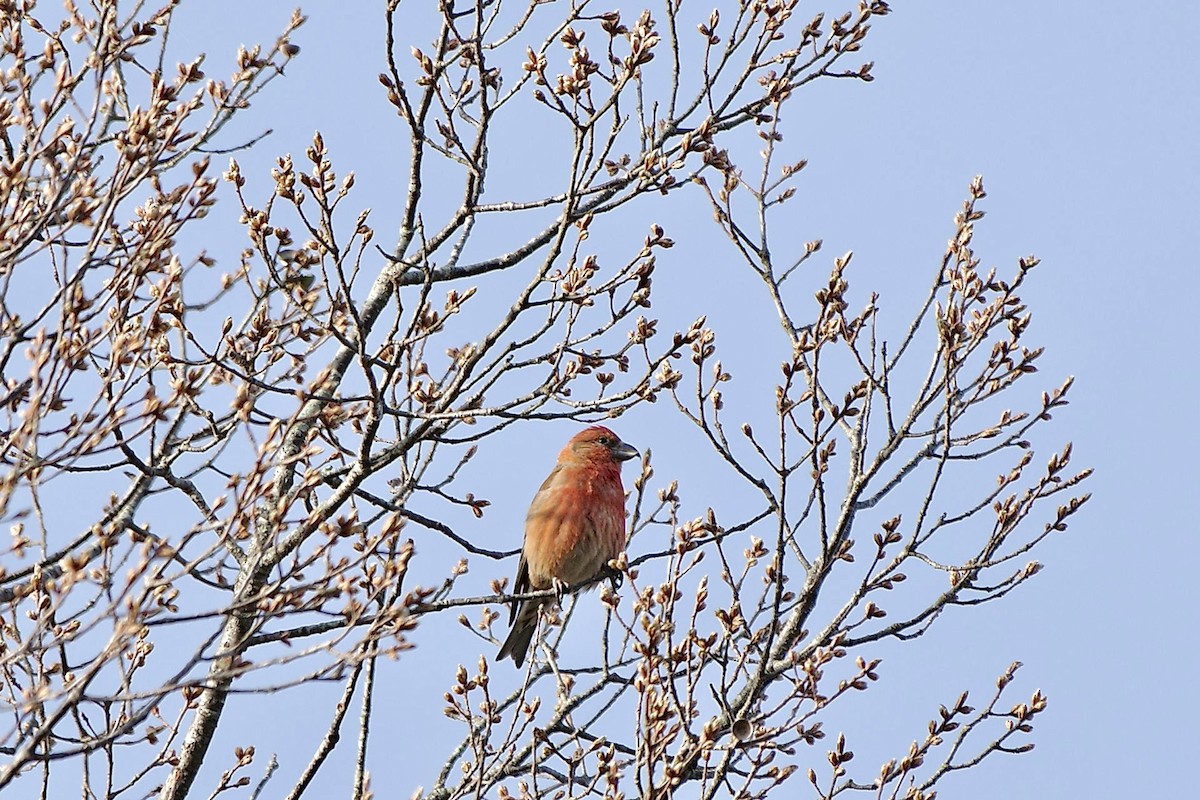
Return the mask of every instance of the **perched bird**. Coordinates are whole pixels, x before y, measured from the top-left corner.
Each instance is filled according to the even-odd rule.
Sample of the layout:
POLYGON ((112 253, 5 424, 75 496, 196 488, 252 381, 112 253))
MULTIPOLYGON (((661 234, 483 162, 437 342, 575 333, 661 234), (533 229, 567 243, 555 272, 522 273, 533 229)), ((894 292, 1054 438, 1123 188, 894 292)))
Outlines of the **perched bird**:
MULTIPOLYGON (((524 541, 514 586, 515 594, 552 588, 560 590, 603 575, 609 561, 618 557, 624 548, 626 539, 625 500, 620 474, 621 463, 638 456, 638 452, 605 427, 592 426, 575 435, 559 454, 556 465, 535 495, 526 517, 524 541)), ((518 667, 523 664, 537 625, 539 609, 553 600, 546 598, 514 603, 512 611, 513 627, 498 654, 497 661, 510 656, 518 667)))

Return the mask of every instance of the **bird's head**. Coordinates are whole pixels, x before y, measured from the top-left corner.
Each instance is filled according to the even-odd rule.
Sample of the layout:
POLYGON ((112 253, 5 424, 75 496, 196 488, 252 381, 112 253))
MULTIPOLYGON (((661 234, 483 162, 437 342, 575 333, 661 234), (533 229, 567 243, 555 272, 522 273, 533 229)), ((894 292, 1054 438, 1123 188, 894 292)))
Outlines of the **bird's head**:
POLYGON ((592 426, 575 435, 567 444, 566 450, 573 458, 592 462, 605 461, 618 464, 641 455, 636 449, 625 443, 611 430, 602 426, 592 426))

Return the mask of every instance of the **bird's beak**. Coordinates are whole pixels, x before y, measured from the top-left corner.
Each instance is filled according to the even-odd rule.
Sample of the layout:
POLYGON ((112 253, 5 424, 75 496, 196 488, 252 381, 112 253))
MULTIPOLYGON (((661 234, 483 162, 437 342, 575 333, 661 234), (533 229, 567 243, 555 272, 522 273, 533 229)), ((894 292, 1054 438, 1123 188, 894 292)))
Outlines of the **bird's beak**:
POLYGON ((612 448, 611 453, 615 461, 622 462, 639 457, 640 455, 639 451, 626 443, 620 442, 612 448))

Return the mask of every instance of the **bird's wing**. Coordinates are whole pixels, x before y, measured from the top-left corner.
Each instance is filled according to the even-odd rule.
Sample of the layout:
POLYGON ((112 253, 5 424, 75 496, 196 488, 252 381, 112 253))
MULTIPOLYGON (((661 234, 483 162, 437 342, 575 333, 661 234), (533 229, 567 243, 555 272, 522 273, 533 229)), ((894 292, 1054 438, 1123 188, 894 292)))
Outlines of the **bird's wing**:
MULTIPOLYGON (((532 587, 530 578, 528 561, 525 550, 529 545, 529 528, 531 520, 536 517, 545 506, 545 500, 555 487, 563 468, 561 464, 556 464, 540 487, 531 504, 526 520, 525 538, 513 587, 513 594, 519 594, 530 591, 532 587)), ((510 608, 510 625, 523 603, 513 602, 510 608)))
POLYGON ((536 506, 540 496, 556 483, 559 479, 560 473, 564 471, 564 466, 561 462, 556 464, 541 485, 530 507, 536 506))

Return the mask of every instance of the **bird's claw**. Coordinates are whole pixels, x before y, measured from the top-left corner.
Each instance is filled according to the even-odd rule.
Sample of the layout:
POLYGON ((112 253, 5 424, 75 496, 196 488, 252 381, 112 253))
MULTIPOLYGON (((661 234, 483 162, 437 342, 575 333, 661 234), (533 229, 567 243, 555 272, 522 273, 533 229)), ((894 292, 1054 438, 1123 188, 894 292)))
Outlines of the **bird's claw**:
POLYGON ((613 591, 617 591, 623 584, 624 578, 624 574, 618 569, 612 566, 608 566, 606 576, 609 581, 613 591))
POLYGON ((556 602, 561 606, 564 598, 570 587, 565 581, 555 577, 551 581, 551 588, 554 589, 556 602))

